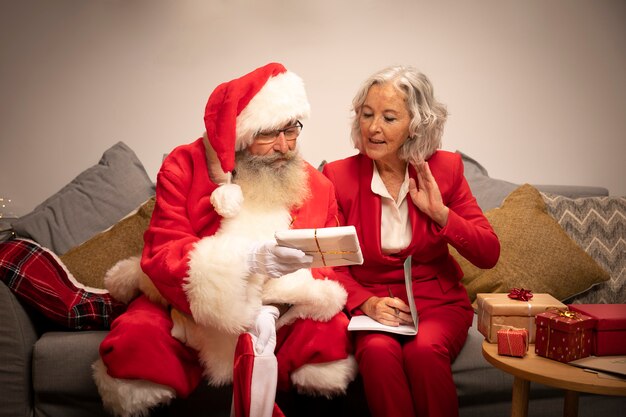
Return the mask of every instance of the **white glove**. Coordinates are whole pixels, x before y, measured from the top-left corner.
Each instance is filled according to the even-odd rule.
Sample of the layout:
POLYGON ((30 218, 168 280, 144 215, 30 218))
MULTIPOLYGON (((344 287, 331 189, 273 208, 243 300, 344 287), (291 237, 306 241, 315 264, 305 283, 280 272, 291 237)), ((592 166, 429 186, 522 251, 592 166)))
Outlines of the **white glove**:
POLYGON ((252 244, 248 253, 247 264, 250 272, 266 275, 272 278, 279 278, 284 275, 294 272, 299 269, 311 267, 313 257, 304 253, 303 251, 297 249, 279 246, 273 241, 267 241, 265 242, 256 242, 252 244))
POLYGON ((254 348, 257 355, 264 356, 273 355, 276 344, 276 327, 275 323, 279 316, 279 311, 277 307, 269 305, 267 305, 260 308, 253 327, 250 332, 254 337, 254 348))

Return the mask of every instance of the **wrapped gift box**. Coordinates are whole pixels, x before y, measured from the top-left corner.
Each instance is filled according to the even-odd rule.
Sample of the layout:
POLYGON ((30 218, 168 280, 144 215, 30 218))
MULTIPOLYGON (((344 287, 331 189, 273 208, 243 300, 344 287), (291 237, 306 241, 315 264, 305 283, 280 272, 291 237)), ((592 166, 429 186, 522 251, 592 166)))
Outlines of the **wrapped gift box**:
POLYGON ((518 357, 524 357, 528 350, 529 344, 528 329, 520 329, 510 328, 508 329, 504 329, 498 330, 497 334, 498 354, 502 355, 518 357))
POLYGON ((592 340, 593 330, 596 320, 588 316, 578 312, 571 311, 566 308, 562 309, 553 309, 536 315, 536 327, 535 354, 565 363, 590 356, 592 347, 592 340))
POLYGON ((536 294, 528 301, 522 301, 509 298, 508 294, 504 293, 478 293, 477 297, 478 329, 490 343, 497 343, 497 331, 511 327, 528 329, 529 343, 534 343, 535 331, 535 315, 553 307, 560 308, 566 308, 565 305, 549 294, 542 293, 536 294))
POLYGON ((336 266, 362 264, 363 258, 355 228, 354 226, 343 226, 341 227, 335 227, 311 229, 292 229, 275 232, 275 238, 278 245, 299 249, 313 257, 312 267, 336 266))
POLYGON ((626 304, 572 304, 568 306, 570 310, 579 312, 596 319, 596 324, 593 330, 592 346, 592 350, 591 354, 597 356, 605 356, 626 355, 626 304))

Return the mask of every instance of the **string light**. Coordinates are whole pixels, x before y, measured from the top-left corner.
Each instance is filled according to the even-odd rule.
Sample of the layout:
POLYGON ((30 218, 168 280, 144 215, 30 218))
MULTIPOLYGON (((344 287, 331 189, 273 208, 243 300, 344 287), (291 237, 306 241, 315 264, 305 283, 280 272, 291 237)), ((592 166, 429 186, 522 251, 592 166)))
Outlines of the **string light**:
POLYGON ((11 212, 10 208, 12 201, 11 199, 0 197, 0 218, 14 217, 13 213, 11 212))

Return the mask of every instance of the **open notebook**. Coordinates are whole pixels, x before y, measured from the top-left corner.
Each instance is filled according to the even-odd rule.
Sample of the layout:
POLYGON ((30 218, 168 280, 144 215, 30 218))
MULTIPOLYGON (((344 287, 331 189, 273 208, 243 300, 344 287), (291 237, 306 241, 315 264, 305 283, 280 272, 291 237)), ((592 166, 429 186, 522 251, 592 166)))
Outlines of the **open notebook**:
POLYGON ((404 267, 405 283, 409 305, 414 325, 402 325, 395 327, 382 324, 366 315, 354 316, 351 319, 348 328, 351 331, 379 331, 388 332, 405 335, 413 335, 417 334, 418 328, 418 316, 413 297, 411 267, 411 255, 404 261, 404 267))

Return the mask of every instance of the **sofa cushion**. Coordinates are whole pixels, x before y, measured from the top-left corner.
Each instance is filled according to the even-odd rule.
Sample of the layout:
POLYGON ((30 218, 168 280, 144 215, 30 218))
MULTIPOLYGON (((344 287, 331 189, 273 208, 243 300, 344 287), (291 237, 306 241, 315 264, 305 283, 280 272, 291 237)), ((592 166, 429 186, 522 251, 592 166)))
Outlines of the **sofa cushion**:
POLYGON ((0 362, 0 385, 2 393, 0 403, 0 415, 7 416, 32 416, 31 362, 33 346, 38 336, 34 327, 26 311, 4 283, 0 283, 0 350, 2 358, 0 362))
POLYGON ((626 303, 626 197, 592 197, 572 199, 560 196, 543 194, 549 214, 555 218, 566 233, 610 274, 610 279, 600 283, 589 290, 571 299, 567 303, 584 303, 588 304, 607 303, 626 303))
POLYGON ((119 142, 104 152, 98 164, 91 167, 80 174, 56 193, 37 206, 32 212, 13 222, 13 228, 19 236, 30 238, 61 255, 71 248, 82 243, 97 233, 109 228, 154 194, 154 185, 134 152, 124 142, 119 142))
POLYGON ((461 155, 464 166, 464 174, 472 192, 482 210, 486 211, 500 206, 502 202, 510 193, 516 189, 519 185, 502 180, 489 177, 487 170, 479 163, 474 159, 460 151, 456 151, 461 155))
POLYGON ((501 247, 500 259, 494 268, 487 270, 479 269, 466 260, 455 250, 451 247, 451 253, 459 263, 464 273, 463 282, 467 289, 471 299, 475 299, 477 293, 506 292, 513 288, 525 288, 537 293, 548 293, 560 300, 564 300, 589 289, 592 286, 609 279, 609 274, 565 233, 561 227, 547 212, 546 206, 540 193, 533 187, 527 184, 520 187, 508 196, 500 208, 489 210, 485 214, 500 239, 501 247))
POLYGON ((92 377, 91 365, 98 359, 99 345, 108 332, 102 331, 84 331, 82 332, 46 332, 34 345, 32 364, 32 372, 33 386, 35 393, 35 407, 41 415, 51 416, 56 415, 73 416, 109 416, 104 409, 94 381, 92 377))
MULTIPOLYGON (((473 194, 482 210, 486 211, 500 206, 505 198, 520 185, 518 184, 490 177, 485 167, 468 155, 460 151, 455 151, 461 155, 464 166, 464 173, 473 194)), ((607 188, 595 186, 565 185, 540 184, 542 185, 532 185, 542 192, 561 195, 572 198, 588 197, 595 196, 607 196, 609 193, 607 188)))
POLYGON ((152 197, 150 199, 109 229, 94 236, 82 244, 71 249, 59 257, 78 282, 91 287, 104 288, 104 277, 107 271, 119 261, 134 256, 140 255, 144 246, 143 235, 149 224, 156 198, 152 197))
POLYGON ((454 381, 457 389, 457 393, 460 403, 477 396, 488 396, 493 399, 498 398, 503 402, 510 398, 510 385, 512 381, 512 376, 500 371, 488 363, 484 358, 482 354, 482 344, 484 337, 477 329, 477 315, 474 313, 473 324, 469 329, 467 339, 461 351, 458 356, 452 364, 452 369, 454 381))
MULTIPOLYGON (((32 357, 33 369, 32 376, 35 393, 35 407, 40 415, 70 417, 97 416, 108 417, 112 416, 105 411, 92 375, 91 365, 99 358, 99 347, 107 332, 103 331, 85 331, 81 332, 46 332, 35 344, 32 357)), ((232 399, 232 386, 213 387, 203 382, 188 398, 176 398, 158 415, 181 416, 205 416, 226 417, 230 415, 230 407, 232 399)))

